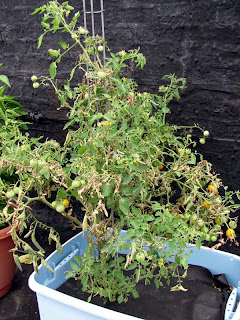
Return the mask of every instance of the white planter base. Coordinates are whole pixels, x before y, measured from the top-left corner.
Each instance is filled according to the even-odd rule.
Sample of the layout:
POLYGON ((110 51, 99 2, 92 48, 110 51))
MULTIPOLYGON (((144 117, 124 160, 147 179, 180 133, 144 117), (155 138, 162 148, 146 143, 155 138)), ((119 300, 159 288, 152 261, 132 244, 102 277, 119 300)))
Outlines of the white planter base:
MULTIPOLYGON (((71 270, 70 261, 73 261, 74 257, 83 255, 87 242, 82 232, 63 244, 63 255, 56 251, 49 256, 47 260, 49 264, 55 271, 54 275, 44 267, 40 266, 38 275, 34 272, 29 279, 29 287, 36 293, 38 302, 40 316, 41 320, 51 320, 55 319, 62 320, 127 320, 140 320, 138 318, 117 312, 77 299, 55 290, 65 282, 65 272, 71 270)), ((235 287, 230 296, 225 311, 225 316, 224 320, 240 320, 240 257, 229 253, 210 249, 206 247, 201 247, 199 251, 195 246, 191 246, 188 250, 193 250, 193 254, 189 257, 189 264, 196 265, 207 268, 213 275, 221 274, 225 274, 228 281, 229 285, 235 287)), ((124 237, 125 231, 122 231, 121 236, 124 237)), ((123 254, 128 252, 122 252, 123 254)))

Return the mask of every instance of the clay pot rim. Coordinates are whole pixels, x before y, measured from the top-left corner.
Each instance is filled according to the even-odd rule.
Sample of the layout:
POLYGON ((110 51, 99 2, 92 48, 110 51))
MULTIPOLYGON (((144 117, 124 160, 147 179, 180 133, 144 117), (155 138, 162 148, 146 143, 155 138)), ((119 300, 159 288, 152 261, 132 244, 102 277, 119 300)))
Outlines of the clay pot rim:
MULTIPOLYGON (((0 230, 0 240, 7 239, 5 238, 11 237, 11 233, 10 232, 12 228, 11 226, 8 226, 0 230)), ((16 208, 17 208, 17 205, 16 204, 9 201, 7 202, 11 207, 16 208)))
POLYGON ((7 226, 9 227, 6 227, 0 230, 0 240, 2 240, 6 238, 11 237, 10 229, 11 231, 11 226, 7 226))

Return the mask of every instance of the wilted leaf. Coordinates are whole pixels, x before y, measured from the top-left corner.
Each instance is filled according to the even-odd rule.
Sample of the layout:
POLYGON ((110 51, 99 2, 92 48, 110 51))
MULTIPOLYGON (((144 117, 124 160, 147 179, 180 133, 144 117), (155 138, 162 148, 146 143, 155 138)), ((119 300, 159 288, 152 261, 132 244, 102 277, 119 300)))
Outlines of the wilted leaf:
POLYGON ((20 264, 21 263, 28 264, 32 264, 33 261, 30 255, 28 254, 26 254, 19 257, 20 264))

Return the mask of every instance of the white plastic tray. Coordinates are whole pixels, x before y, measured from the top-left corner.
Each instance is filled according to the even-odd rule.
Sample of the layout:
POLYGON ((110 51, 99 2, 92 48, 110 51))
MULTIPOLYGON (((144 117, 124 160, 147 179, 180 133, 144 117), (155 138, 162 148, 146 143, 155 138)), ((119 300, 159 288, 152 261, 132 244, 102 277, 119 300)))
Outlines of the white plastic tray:
MULTIPOLYGON (((48 257, 47 261, 51 267, 55 270, 54 274, 49 271, 44 267, 40 265, 38 275, 34 272, 29 279, 29 287, 36 293, 37 297, 40 316, 41 320, 51 320, 55 319, 62 320, 128 320, 140 320, 138 318, 110 310, 72 297, 55 290, 65 282, 65 272, 71 270, 70 261, 73 261, 74 257, 83 255, 87 242, 82 232, 63 244, 63 254, 55 251, 48 257)), ((240 257, 229 253, 218 250, 213 250, 206 247, 197 248, 193 246, 189 247, 193 252, 189 259, 189 264, 201 266, 206 268, 214 275, 221 274, 225 274, 228 281, 229 285, 235 287, 230 296, 226 307, 224 320, 240 320, 240 257)), ((122 231, 121 236, 124 236, 126 231, 122 231)))

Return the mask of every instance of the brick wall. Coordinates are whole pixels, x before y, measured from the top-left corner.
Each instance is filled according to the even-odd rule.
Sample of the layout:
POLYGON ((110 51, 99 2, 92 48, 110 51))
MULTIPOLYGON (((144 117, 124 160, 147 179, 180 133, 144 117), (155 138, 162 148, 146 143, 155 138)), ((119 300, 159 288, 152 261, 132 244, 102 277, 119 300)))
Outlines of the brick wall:
MULTIPOLYGON (((240 5, 239 0, 151 0, 147 1, 137 0, 104 0, 105 14, 105 27, 106 39, 113 51, 141 47, 141 52, 147 57, 147 65, 143 71, 139 71, 133 74, 141 89, 156 92, 164 74, 174 73, 178 76, 187 78, 188 87, 179 102, 173 104, 172 113, 168 119, 171 123, 188 124, 198 123, 210 131, 211 135, 204 147, 198 147, 207 159, 212 162, 215 170, 220 173, 225 183, 233 189, 239 188, 240 158, 240 88, 239 56, 240 50, 240 5)), ((51 37, 45 40, 41 49, 37 51, 37 38, 41 34, 40 17, 29 15, 33 10, 46 2, 42 0, 2 0, 0 15, 0 62, 4 63, 1 72, 8 75, 12 84, 11 92, 24 106, 26 110, 30 112, 34 119, 31 131, 35 135, 45 134, 52 137, 61 139, 59 132, 64 122, 64 113, 56 112, 57 100, 52 90, 39 89, 34 91, 30 78, 32 74, 47 74, 50 59, 46 50, 51 47, 51 37)), ((71 5, 80 10, 82 5, 81 0, 69 0, 71 5)), ((64 70, 58 76, 64 79, 64 70)))

